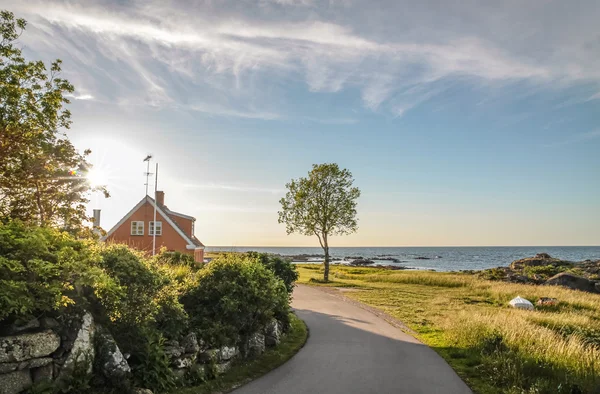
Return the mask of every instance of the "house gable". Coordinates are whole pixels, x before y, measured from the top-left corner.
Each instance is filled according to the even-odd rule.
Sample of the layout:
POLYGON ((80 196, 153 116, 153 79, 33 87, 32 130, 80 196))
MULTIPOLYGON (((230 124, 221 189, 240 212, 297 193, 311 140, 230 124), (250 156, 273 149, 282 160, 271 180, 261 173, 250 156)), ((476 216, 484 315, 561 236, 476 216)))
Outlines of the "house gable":
POLYGON ((114 240, 118 242, 126 241, 130 245, 142 250, 151 250, 153 237, 149 235, 149 226, 147 223, 154 220, 154 210, 156 206, 156 220, 163 222, 163 234, 156 237, 156 245, 157 249, 167 243, 167 248, 175 250, 180 249, 191 250, 204 249, 204 246, 192 235, 188 235, 170 216, 160 205, 155 204, 154 200, 147 195, 123 217, 101 240, 108 241, 114 240), (143 236, 135 236, 130 234, 131 221, 140 220, 146 223, 143 236))

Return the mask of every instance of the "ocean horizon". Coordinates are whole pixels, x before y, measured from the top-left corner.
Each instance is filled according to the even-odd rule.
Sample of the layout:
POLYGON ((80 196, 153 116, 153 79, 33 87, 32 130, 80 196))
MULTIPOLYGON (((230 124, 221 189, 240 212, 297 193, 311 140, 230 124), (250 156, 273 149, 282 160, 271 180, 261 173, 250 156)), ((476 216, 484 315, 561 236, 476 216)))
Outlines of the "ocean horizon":
MULTIPOLYGON (((342 263, 347 263, 357 256, 375 261, 375 265, 394 265, 414 269, 444 271, 478 270, 509 265, 514 260, 533 256, 538 253, 547 253, 554 257, 569 261, 600 260, 600 246, 496 246, 492 247, 470 246, 450 247, 331 247, 330 252, 333 262, 342 263)), ((284 256, 310 256, 306 262, 295 258, 295 262, 322 263, 323 250, 319 247, 263 247, 241 246, 213 246, 205 248, 207 252, 225 251, 230 252, 244 252, 253 251, 278 254, 284 256)))

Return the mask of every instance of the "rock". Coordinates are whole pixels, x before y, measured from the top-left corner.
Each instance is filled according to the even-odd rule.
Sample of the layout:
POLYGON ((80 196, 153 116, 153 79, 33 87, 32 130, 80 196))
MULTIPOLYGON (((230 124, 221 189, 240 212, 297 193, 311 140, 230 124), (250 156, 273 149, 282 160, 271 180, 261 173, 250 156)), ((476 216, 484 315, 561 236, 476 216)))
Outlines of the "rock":
POLYGON ((122 387, 124 382, 129 380, 131 373, 131 369, 127 361, 120 350, 116 342, 110 333, 104 331, 96 338, 97 348, 97 364, 104 378, 114 387, 122 387))
POLYGON ((14 335, 25 331, 29 331, 40 327, 40 323, 38 319, 35 318, 21 324, 16 324, 18 323, 13 324, 6 328, 2 330, 2 333, 8 335, 14 335))
POLYGON ((201 349, 199 344, 195 333, 191 333, 186 336, 185 336, 181 342, 181 346, 184 348, 184 352, 190 354, 197 354, 200 350, 201 349))
POLYGON ((171 364, 171 365, 177 369, 182 369, 191 367, 194 363, 196 356, 194 355, 188 355, 186 356, 180 357, 172 359, 171 364))
POLYGON ((585 278, 569 273, 564 272, 558 274, 547 280, 544 284, 547 285, 554 285, 566 287, 571 289, 596 293, 596 283, 585 278))
POLYGON ((76 333, 73 343, 60 371, 59 378, 64 378, 77 366, 79 366, 83 363, 88 365, 86 367, 89 373, 91 373, 95 352, 93 341, 95 330, 95 326, 92 315, 88 312, 86 312, 78 323, 72 327, 76 333))
POLYGON ((529 278, 527 276, 515 274, 513 273, 509 273, 507 277, 507 280, 511 282, 518 283, 527 283, 529 282, 529 278))
POLYGON ((164 346, 163 349, 164 352, 168 357, 172 359, 180 357, 181 355, 185 353, 185 349, 181 346, 179 344, 176 340, 169 340, 171 341, 166 341, 164 346))
POLYGON ((217 362, 218 356, 218 354, 219 350, 217 349, 207 349, 207 350, 200 352, 197 357, 198 362, 205 364, 210 364, 213 360, 217 362))
POLYGON ((559 302, 558 299, 554 298, 546 297, 542 297, 535 303, 539 306, 553 306, 558 305, 559 302))
POLYGON ((271 347, 277 346, 279 344, 281 337, 281 331, 279 322, 275 319, 273 319, 265 326, 265 345, 271 347))
POLYGON ((413 259, 418 260, 429 260, 432 258, 428 257, 418 256, 420 257, 416 257, 413 259))
POLYGON ((600 282, 596 282, 594 285, 595 289, 596 292, 600 293, 600 282))
POLYGON ((132 394, 153 394, 153 393, 150 389, 142 388, 133 388, 132 390, 132 394))
POLYGON ((132 394, 154 394, 150 389, 142 388, 133 388, 132 390, 132 394))
POLYGON ((52 364, 48 364, 48 365, 37 368, 31 369, 32 379, 33 377, 33 383, 47 382, 51 382, 53 379, 53 366, 52 364))
POLYGON ((546 253, 539 253, 533 257, 516 260, 511 263, 509 267, 513 270, 521 270, 526 267, 535 266, 548 266, 546 265, 558 266, 573 265, 572 262, 565 261, 552 257, 546 253))
POLYGON ((53 358, 48 357, 46 358, 41 358, 28 360, 20 363, 19 364, 18 368, 19 370, 24 369, 28 369, 42 367, 50 364, 53 362, 53 358))
POLYGON ((357 266, 371 265, 374 264, 374 261, 365 259, 359 259, 355 260, 354 259, 351 263, 350 261, 350 265, 357 266))
POLYGON ((255 358, 262 354, 265 350, 265 336, 260 333, 254 333, 248 340, 245 347, 244 352, 244 356, 247 358, 255 358))
POLYGON ((0 366, 0 374, 8 373, 14 371, 18 369, 19 363, 1 363, 0 366))
POLYGON ((45 331, 36 333, 28 333, 0 338, 0 363, 25 361, 29 359, 43 357, 53 353, 60 345, 60 337, 49 329, 45 331))
POLYGON ((21 370, 5 374, 0 375, 0 394, 16 394, 27 389, 32 386, 32 381, 31 376, 29 370, 21 370))
POLYGON ((228 362, 220 363, 215 365, 215 373, 219 375, 220 374, 222 374, 226 372, 231 368, 232 364, 232 362, 230 361, 226 361, 228 362))
POLYGON ((237 347, 233 347, 223 346, 224 347, 220 348, 217 354, 217 361, 227 361, 235 357, 238 353, 237 347))
POLYGON ((40 319, 40 325, 42 328, 49 329, 53 329, 58 327, 59 325, 58 321, 56 319, 48 317, 44 317, 40 319))

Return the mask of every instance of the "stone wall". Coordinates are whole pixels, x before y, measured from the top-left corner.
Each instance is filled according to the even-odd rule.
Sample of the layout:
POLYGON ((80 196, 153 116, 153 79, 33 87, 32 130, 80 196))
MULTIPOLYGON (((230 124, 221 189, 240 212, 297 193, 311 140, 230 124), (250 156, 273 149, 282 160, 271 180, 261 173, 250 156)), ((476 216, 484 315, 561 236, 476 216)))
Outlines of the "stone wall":
MULTIPOLYGON (((131 380, 131 370, 127 360, 108 331, 95 323, 90 313, 85 313, 79 316, 64 317, 59 321, 50 318, 34 319, 22 326, 13 326, 6 328, 0 337, 0 394, 15 394, 23 392, 36 383, 47 381, 59 384, 67 380, 76 368, 82 368, 90 374, 95 360, 95 377, 114 385, 131 380)), ((274 318, 262 332, 258 332, 237 346, 226 346, 219 348, 211 348, 198 339, 194 333, 187 334, 181 341, 167 341, 164 346, 164 350, 170 360, 171 367, 176 377, 183 378, 190 370, 208 377, 213 374, 220 374, 230 369, 233 362, 239 358, 254 358, 262 354, 266 347, 276 346, 280 342, 281 332, 281 324, 274 318)))

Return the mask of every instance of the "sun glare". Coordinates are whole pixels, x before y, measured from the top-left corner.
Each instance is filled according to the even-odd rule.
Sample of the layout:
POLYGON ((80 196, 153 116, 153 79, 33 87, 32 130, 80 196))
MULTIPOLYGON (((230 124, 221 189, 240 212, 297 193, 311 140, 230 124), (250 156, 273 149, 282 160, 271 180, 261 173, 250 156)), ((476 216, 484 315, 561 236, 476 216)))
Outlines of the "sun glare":
POLYGON ((95 168, 94 168, 87 172, 86 177, 89 183, 92 187, 105 186, 107 186, 108 182, 108 175, 103 171, 99 169, 95 168))

